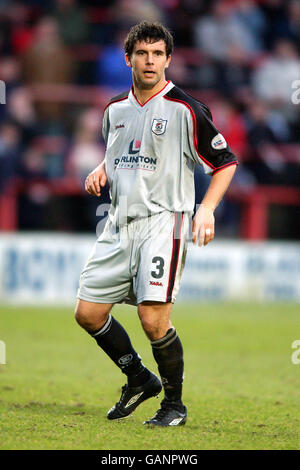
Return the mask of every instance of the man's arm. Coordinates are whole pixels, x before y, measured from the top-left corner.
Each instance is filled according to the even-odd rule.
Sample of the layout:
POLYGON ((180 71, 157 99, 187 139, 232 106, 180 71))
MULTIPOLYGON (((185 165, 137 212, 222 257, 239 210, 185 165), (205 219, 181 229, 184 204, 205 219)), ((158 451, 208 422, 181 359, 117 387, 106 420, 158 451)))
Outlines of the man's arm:
MULTIPOLYGON (((107 179, 106 169, 105 158, 87 177, 85 181, 85 189, 89 194, 94 195, 100 197, 101 195, 101 187, 105 186, 107 179)), ((102 126, 102 134, 105 144, 107 145, 108 136, 110 127, 109 120, 109 109, 107 105, 104 111, 102 126)))
POLYGON ((213 240, 215 229, 214 211, 223 197, 231 181, 236 170, 236 165, 232 165, 212 175, 210 184, 199 208, 195 214, 192 225, 193 243, 196 244, 199 236, 199 246, 206 245, 213 240))
POLYGON ((85 189, 89 194, 94 195, 100 197, 101 195, 101 188, 105 186, 107 179, 105 164, 105 158, 87 177, 85 181, 85 189))

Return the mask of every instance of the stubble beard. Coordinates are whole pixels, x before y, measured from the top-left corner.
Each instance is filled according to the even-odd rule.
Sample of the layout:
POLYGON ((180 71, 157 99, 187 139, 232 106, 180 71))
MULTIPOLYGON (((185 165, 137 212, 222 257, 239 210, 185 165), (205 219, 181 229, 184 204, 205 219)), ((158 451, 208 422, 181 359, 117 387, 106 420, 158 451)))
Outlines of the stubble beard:
POLYGON ((156 76, 151 83, 144 81, 140 76, 133 74, 133 81, 140 90, 150 90, 155 87, 158 82, 160 81, 161 77, 157 76, 156 76))

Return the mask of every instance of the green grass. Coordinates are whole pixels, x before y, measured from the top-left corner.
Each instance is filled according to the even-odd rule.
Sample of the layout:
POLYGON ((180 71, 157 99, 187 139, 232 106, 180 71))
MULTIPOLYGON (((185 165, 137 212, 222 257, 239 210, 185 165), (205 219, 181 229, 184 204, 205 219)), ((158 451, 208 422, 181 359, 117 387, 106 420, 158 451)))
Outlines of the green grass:
MULTIPOLYGON (((151 399, 141 405, 130 418, 119 422, 108 422, 106 412, 118 399, 125 378, 97 346, 94 340, 75 324, 72 309, 0 307, 0 339, 6 343, 7 365, 0 365, 0 449, 131 449, 157 450, 202 449, 300 449, 300 366, 291 363, 291 343, 300 337, 299 305, 293 304, 257 305, 239 304, 177 305, 173 309, 173 322, 179 332, 185 351, 184 401, 188 408, 188 421, 185 427, 165 429, 145 429, 141 422, 153 415, 159 406, 160 400, 151 399)), ((115 307, 114 314, 127 329, 145 364, 157 371, 149 343, 142 330, 134 307, 115 307)))

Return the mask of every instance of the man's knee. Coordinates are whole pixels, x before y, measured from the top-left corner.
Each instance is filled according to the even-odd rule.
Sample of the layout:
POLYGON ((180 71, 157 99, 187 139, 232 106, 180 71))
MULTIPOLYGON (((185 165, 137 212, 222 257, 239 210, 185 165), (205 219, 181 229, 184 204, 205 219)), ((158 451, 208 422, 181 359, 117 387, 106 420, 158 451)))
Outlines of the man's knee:
POLYGON ((112 306, 111 304, 99 304, 78 300, 75 310, 75 319, 79 325, 83 328, 88 331, 93 331, 98 329, 102 327, 106 322, 112 306))
POLYGON ((147 302, 139 305, 138 311, 141 323, 146 334, 151 341, 153 341, 164 337, 168 330, 168 329, 172 327, 169 316, 170 314, 171 306, 165 303, 152 302, 154 303, 147 302))
POLYGON ((150 340, 155 340, 160 338, 164 336, 168 328, 164 325, 158 324, 148 319, 141 319, 141 322, 144 330, 146 334, 150 340))

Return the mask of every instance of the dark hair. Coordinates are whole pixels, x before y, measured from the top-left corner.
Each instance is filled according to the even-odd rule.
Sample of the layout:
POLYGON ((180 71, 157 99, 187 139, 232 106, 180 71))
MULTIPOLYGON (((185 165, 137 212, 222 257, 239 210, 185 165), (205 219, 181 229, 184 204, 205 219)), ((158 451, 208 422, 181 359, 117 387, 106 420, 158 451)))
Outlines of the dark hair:
POLYGON ((173 38, 169 30, 160 23, 151 23, 147 21, 143 21, 138 24, 132 27, 129 32, 125 40, 124 45, 125 53, 130 57, 133 51, 135 43, 139 41, 141 42, 143 41, 151 43, 156 42, 160 40, 164 40, 166 47, 166 54, 168 58, 173 50, 173 38))

